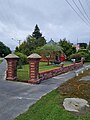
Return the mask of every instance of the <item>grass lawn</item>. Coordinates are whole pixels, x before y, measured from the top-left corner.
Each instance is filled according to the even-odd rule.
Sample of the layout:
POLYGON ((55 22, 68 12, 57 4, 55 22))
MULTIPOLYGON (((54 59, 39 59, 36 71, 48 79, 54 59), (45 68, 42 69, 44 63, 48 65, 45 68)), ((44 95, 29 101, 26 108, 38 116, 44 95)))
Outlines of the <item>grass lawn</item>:
POLYGON ((17 76, 20 82, 20 80, 29 80, 29 65, 28 64, 26 65, 22 65, 22 69, 17 69, 17 76))
MULTIPOLYGON (((23 64, 22 69, 18 69, 17 71, 17 75, 20 81, 21 80, 29 80, 29 64, 25 65, 24 66, 23 64)), ((40 62, 39 69, 39 71, 43 71, 52 69, 58 67, 60 66, 54 65, 49 65, 48 67, 47 62, 40 62)))
POLYGON ((60 66, 58 65, 50 65, 52 64, 48 65, 47 66, 47 62, 40 62, 39 67, 39 71, 42 72, 40 71, 50 70, 54 68, 56 68, 60 66))
POLYGON ((45 96, 43 96, 40 100, 35 103, 37 104, 32 105, 29 109, 29 110, 17 117, 15 120, 90 120, 90 111, 88 111, 82 114, 83 113, 77 114, 73 112, 69 112, 64 109, 62 104, 64 99, 64 98, 69 97, 77 97, 86 99, 89 103, 90 105, 90 81, 88 82, 83 81, 79 81, 81 77, 88 75, 90 76, 90 70, 89 70, 82 75, 82 73, 80 76, 73 78, 66 82, 61 85, 58 89, 54 90, 45 96))
POLYGON ((90 62, 85 62, 86 65, 90 65, 90 62))
POLYGON ((3 60, 0 60, 0 64, 1 64, 3 60))

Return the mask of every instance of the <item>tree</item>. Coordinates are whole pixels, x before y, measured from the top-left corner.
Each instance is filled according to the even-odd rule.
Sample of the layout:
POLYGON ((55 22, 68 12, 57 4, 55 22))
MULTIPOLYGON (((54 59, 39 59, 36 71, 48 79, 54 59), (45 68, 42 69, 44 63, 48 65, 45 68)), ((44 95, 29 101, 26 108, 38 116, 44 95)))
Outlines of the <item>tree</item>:
POLYGON ((17 49, 17 46, 15 51, 18 52, 25 53, 23 54, 30 55, 32 52, 33 54, 33 52, 37 47, 41 47, 45 45, 46 44, 46 40, 45 39, 40 32, 40 30, 36 24, 34 32, 33 31, 32 36, 30 35, 28 35, 26 39, 17 49))
POLYGON ((78 43, 80 46, 80 48, 86 49, 87 47, 87 43, 78 43))
POLYGON ((45 39, 42 35, 42 33, 41 33, 39 28, 37 24, 36 25, 34 31, 32 34, 32 38, 33 36, 36 40, 35 41, 36 47, 40 47, 46 44, 46 40, 45 39))
POLYGON ((85 61, 90 61, 90 52, 88 50, 84 49, 80 49, 77 53, 82 55, 81 56, 85 58, 85 61))
POLYGON ((75 62, 80 62, 81 60, 82 55, 80 53, 76 53, 71 55, 70 56, 70 60, 75 59, 75 62))
POLYGON ((36 52, 41 55, 44 55, 47 59, 48 62, 47 62, 49 66, 50 59, 50 56, 53 56, 53 54, 57 54, 61 52, 62 50, 62 49, 58 44, 54 44, 50 45, 51 44, 47 44, 42 47, 40 48, 37 48, 35 52, 36 52))
POLYGON ((36 47, 41 47, 45 45, 46 43, 46 41, 44 37, 39 37, 41 38, 36 39, 35 43, 36 45, 36 47))
POLYGON ((70 58, 70 59, 74 59, 72 58, 76 59, 76 62, 80 62, 82 57, 86 58, 85 59, 85 61, 90 61, 90 54, 89 50, 84 49, 80 49, 77 53, 71 55, 70 58))
POLYGON ((52 55, 54 50, 52 46, 50 45, 44 45, 44 46, 40 48, 40 54, 43 55, 47 58, 48 64, 49 66, 50 55, 52 55))
POLYGON ((76 53, 76 48, 72 46, 72 44, 64 38, 62 41, 60 38, 59 44, 63 49, 64 52, 67 57, 68 59, 70 55, 76 53))
POLYGON ((37 39, 42 37, 42 33, 40 33, 40 30, 37 24, 36 25, 34 31, 32 34, 32 37, 35 37, 37 39))
POLYGON ((89 40, 89 44, 87 48, 89 51, 90 49, 90 42, 89 40))
POLYGON ((0 57, 4 57, 9 54, 11 53, 11 52, 10 48, 6 46, 3 42, 0 42, 0 57))
POLYGON ((21 67, 22 64, 26 64, 27 62, 27 56, 22 53, 18 52, 15 52, 16 55, 19 56, 20 59, 19 59, 18 63, 21 67))

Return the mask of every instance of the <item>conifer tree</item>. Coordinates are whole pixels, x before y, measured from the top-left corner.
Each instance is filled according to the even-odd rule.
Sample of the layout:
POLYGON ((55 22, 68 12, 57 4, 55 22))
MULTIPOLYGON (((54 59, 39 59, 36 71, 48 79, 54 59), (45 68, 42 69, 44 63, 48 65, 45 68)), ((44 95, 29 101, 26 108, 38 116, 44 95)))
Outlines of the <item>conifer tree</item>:
POLYGON ((36 38, 36 39, 40 39, 38 38, 42 37, 42 33, 40 33, 40 30, 37 24, 36 25, 34 31, 32 34, 32 36, 36 38))

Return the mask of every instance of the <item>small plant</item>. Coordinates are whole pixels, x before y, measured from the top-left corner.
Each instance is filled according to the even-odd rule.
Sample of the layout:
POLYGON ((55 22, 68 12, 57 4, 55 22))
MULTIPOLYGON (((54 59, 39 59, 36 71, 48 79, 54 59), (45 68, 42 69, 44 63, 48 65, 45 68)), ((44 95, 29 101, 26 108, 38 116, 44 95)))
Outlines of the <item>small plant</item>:
POLYGON ((82 55, 77 53, 76 54, 72 54, 70 57, 70 59, 75 59, 76 62, 80 62, 81 60, 82 55))

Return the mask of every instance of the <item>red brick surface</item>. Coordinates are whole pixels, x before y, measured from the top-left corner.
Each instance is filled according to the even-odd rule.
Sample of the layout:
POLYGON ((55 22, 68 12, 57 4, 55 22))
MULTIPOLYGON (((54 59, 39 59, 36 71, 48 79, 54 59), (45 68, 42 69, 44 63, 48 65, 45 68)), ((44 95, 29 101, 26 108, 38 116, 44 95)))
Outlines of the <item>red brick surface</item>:
POLYGON ((29 59, 28 59, 30 67, 30 80, 27 82, 34 84, 35 84, 40 82, 38 75, 39 75, 39 63, 40 59, 38 58, 31 58, 29 59))
POLYGON ((39 79, 42 80, 43 80, 54 77, 55 76, 59 75, 63 73, 65 73, 71 71, 75 69, 77 69, 83 66, 83 63, 81 61, 80 63, 72 64, 68 66, 56 68, 56 69, 49 70, 47 71, 39 72, 39 79))
POLYGON ((17 60, 15 59, 7 59, 7 66, 6 79, 9 80, 13 80, 17 79, 17 60))

